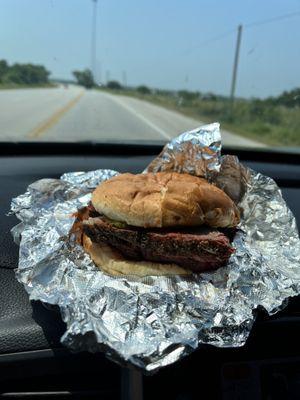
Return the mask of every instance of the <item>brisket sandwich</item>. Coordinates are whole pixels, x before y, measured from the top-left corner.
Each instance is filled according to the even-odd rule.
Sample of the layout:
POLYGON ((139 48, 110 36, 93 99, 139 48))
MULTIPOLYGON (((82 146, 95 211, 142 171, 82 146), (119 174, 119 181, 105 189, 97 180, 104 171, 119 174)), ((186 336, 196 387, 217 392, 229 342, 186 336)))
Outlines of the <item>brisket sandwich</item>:
POLYGON ((100 184, 92 194, 91 204, 88 208, 88 218, 83 221, 83 245, 96 264, 106 272, 114 274, 139 275, 184 274, 217 269, 226 263, 234 250, 230 243, 230 236, 239 222, 239 212, 233 201, 220 189, 201 178, 185 174, 163 172, 154 174, 150 173, 136 175, 128 173, 119 175, 100 184))

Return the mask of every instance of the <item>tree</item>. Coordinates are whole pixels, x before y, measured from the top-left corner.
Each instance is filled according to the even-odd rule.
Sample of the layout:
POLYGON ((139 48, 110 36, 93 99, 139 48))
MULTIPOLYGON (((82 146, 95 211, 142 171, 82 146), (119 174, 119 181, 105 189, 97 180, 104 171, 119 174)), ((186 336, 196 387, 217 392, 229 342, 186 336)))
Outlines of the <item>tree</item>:
POLYGON ((271 99, 266 99, 274 104, 279 105, 283 105, 287 107, 292 108, 296 106, 300 106, 300 88, 296 88, 289 91, 284 91, 283 93, 276 97, 271 99))
POLYGON ((78 84, 87 88, 91 88, 96 85, 95 84, 92 73, 90 69, 86 69, 82 71, 73 71, 73 74, 76 79, 78 84))
POLYGON ((0 60, 0 82, 2 82, 3 78, 3 76, 7 73, 8 69, 9 68, 7 63, 6 60, 0 60))
POLYGON ((123 89, 122 85, 117 81, 109 81, 106 86, 107 86, 107 88, 115 90, 119 90, 123 89))
POLYGON ((138 86, 137 89, 138 92, 144 95, 151 94, 151 90, 146 86, 144 85, 140 85, 142 86, 138 86))
POLYGON ((16 63, 11 66, 6 65, 8 64, 4 60, 0 62, 0 80, 5 83, 26 84, 41 84, 48 83, 49 71, 47 71, 45 67, 40 65, 26 64, 22 64, 16 63), (1 75, 1 70, 3 72, 1 75))
POLYGON ((182 98, 185 101, 191 101, 195 100, 199 98, 199 93, 197 92, 192 92, 185 90, 182 90, 178 91, 178 96, 182 98))

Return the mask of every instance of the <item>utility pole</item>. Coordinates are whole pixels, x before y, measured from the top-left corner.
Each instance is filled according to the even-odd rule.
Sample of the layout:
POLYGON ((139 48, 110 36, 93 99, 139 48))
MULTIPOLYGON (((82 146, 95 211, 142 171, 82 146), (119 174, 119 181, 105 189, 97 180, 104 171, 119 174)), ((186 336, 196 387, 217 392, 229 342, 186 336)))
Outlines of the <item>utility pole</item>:
POLYGON ((240 47, 242 32, 242 25, 239 25, 238 28, 236 45, 235 52, 233 70, 231 87, 231 91, 230 96, 231 104, 232 106, 234 102, 236 83, 237 73, 239 57, 240 47))
POLYGON ((93 2, 93 6, 92 23, 92 27, 91 46, 91 71, 95 82, 96 80, 96 32, 97 12, 97 0, 92 0, 93 2))

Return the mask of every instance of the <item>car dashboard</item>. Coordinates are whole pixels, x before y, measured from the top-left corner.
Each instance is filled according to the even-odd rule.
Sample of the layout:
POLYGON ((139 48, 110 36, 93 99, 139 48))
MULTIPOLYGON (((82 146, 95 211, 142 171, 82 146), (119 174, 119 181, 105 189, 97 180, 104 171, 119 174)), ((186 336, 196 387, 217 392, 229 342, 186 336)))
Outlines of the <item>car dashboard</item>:
MULTIPOLYGON (((106 359, 103 354, 73 353, 62 347, 60 340, 65 328, 57 309, 29 299, 21 284, 16 281, 14 269, 18 266, 18 247, 13 241, 10 230, 18 222, 15 217, 6 215, 9 211, 11 199, 24 192, 30 183, 43 178, 59 178, 64 172, 93 170, 103 168, 135 173, 141 172, 162 149, 162 143, 141 144, 127 143, 2 143, 0 147, 0 177, 2 222, 0 226, 0 398, 46 398, 123 399, 153 398, 194 399, 199 398, 199 393, 210 393, 210 398, 235 399, 261 399, 296 398, 300 391, 300 301, 298 297, 290 299, 286 307, 275 315, 269 316, 262 310, 258 310, 255 324, 246 345, 241 348, 215 348, 211 346, 200 346, 198 350, 178 363, 165 368, 152 376, 142 376, 137 372, 131 372, 106 359)), ((300 157, 296 154, 291 154, 280 151, 224 149, 224 154, 236 154, 246 166, 273 178, 281 188, 283 196, 300 225, 300 157)))

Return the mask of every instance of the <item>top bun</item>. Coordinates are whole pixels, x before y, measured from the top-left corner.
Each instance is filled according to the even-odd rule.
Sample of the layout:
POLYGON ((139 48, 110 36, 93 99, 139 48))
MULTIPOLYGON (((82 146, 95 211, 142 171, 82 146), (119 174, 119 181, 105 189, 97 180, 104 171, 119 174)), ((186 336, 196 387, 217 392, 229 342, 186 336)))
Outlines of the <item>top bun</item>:
POLYGON ((118 175, 100 184, 92 194, 92 204, 96 210, 111 219, 124 222, 137 227, 151 227, 155 228, 179 226, 196 226, 205 224, 214 227, 235 227, 239 222, 239 212, 233 201, 220 189, 209 183, 204 179, 187 174, 162 172, 157 174, 149 173, 135 175, 128 173, 118 175))

